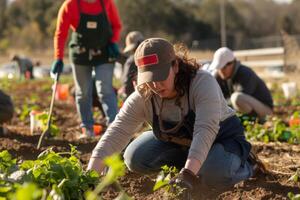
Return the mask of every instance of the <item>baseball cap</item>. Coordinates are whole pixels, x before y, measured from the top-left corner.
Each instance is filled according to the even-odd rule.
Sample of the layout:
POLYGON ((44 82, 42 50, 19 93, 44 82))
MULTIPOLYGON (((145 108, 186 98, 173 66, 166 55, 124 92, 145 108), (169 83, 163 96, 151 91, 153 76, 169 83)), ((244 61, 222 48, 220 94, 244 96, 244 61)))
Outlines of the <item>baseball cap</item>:
POLYGON ((230 49, 226 47, 221 47, 223 48, 220 48, 214 53, 213 60, 209 68, 212 70, 217 70, 223 68, 227 63, 232 62, 235 58, 233 53, 230 49))
POLYGON ((149 38, 144 41, 140 44, 135 52, 134 59, 138 70, 137 81, 137 86, 148 82, 159 81, 163 81, 167 79, 172 62, 176 59, 174 48, 172 44, 166 40, 161 38, 149 38))
POLYGON ((144 39, 144 38, 141 32, 137 31, 131 31, 133 32, 129 32, 126 37, 125 41, 125 45, 126 45, 124 50, 122 51, 125 53, 126 53, 136 48, 140 42, 141 43, 144 39))

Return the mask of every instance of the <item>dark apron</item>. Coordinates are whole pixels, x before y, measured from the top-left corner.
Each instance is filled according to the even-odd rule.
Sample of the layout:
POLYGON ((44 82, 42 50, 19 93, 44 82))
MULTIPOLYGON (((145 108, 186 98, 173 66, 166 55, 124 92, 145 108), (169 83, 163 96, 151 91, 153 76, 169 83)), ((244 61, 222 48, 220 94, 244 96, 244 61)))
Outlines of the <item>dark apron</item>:
MULTIPOLYGON (((251 148, 251 143, 247 142, 244 134, 244 129, 238 117, 235 115, 226 119, 220 123, 220 128, 214 143, 221 143, 224 147, 225 151, 230 152, 235 154, 241 158, 242 164, 246 161, 249 155, 251 148)), ((159 118, 155 111, 153 96, 151 99, 153 114, 153 122, 152 126, 154 135, 159 139, 166 142, 170 142, 178 144, 184 146, 190 147, 192 141, 195 119, 195 115, 194 111, 190 109, 190 105, 188 102, 189 110, 187 115, 186 115, 181 123, 181 126, 175 130, 171 133, 166 133, 161 130, 159 123, 159 118)), ((172 129, 176 124, 167 121, 163 121, 163 124, 166 129, 172 129)))
POLYGON ((82 13, 80 7, 80 0, 78 0, 78 5, 80 16, 79 24, 75 32, 72 32, 71 39, 69 45, 69 54, 71 62, 75 64, 84 65, 90 65, 92 66, 101 64, 108 63, 108 53, 107 46, 112 36, 112 30, 106 14, 105 7, 102 0, 100 0, 101 5, 103 11, 97 15, 91 15, 82 13))

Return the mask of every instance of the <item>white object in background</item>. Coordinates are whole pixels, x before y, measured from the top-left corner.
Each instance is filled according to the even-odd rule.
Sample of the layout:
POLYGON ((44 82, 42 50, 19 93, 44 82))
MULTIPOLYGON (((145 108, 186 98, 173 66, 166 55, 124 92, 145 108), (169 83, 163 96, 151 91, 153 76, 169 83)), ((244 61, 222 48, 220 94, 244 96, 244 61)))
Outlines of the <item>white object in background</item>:
POLYGON ((123 65, 118 62, 115 62, 114 71, 114 75, 116 79, 121 79, 123 70, 122 66, 123 65))
POLYGON ((285 82, 287 83, 282 83, 282 87, 284 95, 286 99, 290 99, 296 96, 297 92, 297 87, 296 82, 285 82))
POLYGON ((42 129, 42 123, 39 119, 38 121, 38 115, 42 114, 43 113, 35 110, 32 110, 30 113, 30 134, 33 135, 34 135, 35 131, 38 131, 42 129))

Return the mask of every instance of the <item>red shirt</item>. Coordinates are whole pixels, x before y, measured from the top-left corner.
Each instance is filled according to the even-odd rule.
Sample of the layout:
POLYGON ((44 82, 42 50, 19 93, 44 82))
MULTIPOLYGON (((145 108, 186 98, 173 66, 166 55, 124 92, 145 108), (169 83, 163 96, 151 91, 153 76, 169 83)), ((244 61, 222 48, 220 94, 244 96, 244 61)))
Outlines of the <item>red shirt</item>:
MULTIPOLYGON (((78 3, 77 5, 78 0, 66 0, 62 5, 59 11, 57 20, 57 24, 54 39, 54 55, 55 59, 63 59, 64 55, 64 48, 68 35, 69 28, 75 31, 79 23, 80 16, 79 12, 78 3)), ((107 15, 112 28, 113 34, 112 39, 111 37, 111 42, 118 42, 120 38, 120 32, 122 27, 119 15, 116 7, 113 0, 103 0, 107 15)), ((80 0, 80 8, 82 13, 89 14, 98 14, 102 11, 102 7, 100 1, 98 0, 92 3, 85 2, 87 1, 80 0)))

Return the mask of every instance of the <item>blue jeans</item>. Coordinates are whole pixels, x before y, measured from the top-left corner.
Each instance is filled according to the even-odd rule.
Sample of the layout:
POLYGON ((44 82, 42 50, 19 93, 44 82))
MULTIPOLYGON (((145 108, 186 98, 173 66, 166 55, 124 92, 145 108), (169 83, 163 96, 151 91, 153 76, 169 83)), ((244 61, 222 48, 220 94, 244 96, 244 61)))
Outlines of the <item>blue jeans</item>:
MULTIPOLYGON (((124 155, 124 160, 129 170, 140 173, 147 174, 160 171, 163 165, 174 166, 179 170, 184 167, 188 153, 188 149, 175 144, 161 141, 156 138, 151 130, 147 132, 145 132, 132 142, 126 149, 124 155)), ((225 151, 223 145, 216 142, 211 148, 206 159, 201 168, 198 174, 201 178, 202 184, 208 187, 212 187, 218 189, 225 189, 243 180, 247 179, 253 175, 253 166, 247 161, 242 165, 240 157, 235 154, 225 151)))
POLYGON ((114 119, 117 113, 117 98, 112 85, 113 72, 114 68, 113 64, 106 63, 94 67, 90 66, 76 65, 72 65, 74 79, 76 92, 76 101, 77 109, 80 115, 82 123, 80 127, 85 127, 91 130, 94 124, 92 108, 92 94, 93 84, 92 71, 95 70, 95 83, 99 99, 102 104, 103 109, 107 118, 108 123, 111 123, 114 119))

